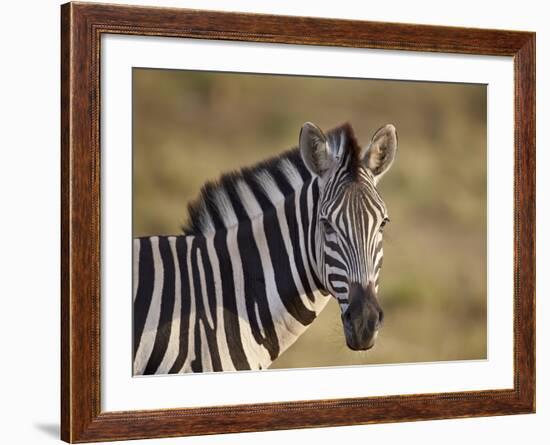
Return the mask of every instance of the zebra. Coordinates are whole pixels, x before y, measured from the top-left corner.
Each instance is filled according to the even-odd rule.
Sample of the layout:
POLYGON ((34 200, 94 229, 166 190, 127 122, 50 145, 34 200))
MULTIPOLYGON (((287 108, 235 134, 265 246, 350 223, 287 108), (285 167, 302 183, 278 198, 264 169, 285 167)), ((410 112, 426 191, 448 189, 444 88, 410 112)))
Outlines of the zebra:
POLYGON ((181 235, 134 238, 133 244, 133 375, 252 370, 266 369, 308 328, 332 297, 338 301, 347 346, 354 351, 372 349, 383 319, 383 313, 377 297, 383 253, 382 245, 383 229, 389 219, 387 209, 377 189, 377 184, 393 163, 397 148, 397 132, 392 124, 385 125, 375 132, 369 144, 363 147, 358 144, 351 126, 347 123, 325 133, 313 123, 307 122, 301 127, 298 146, 275 157, 232 173, 222 175, 218 181, 205 183, 197 200, 188 205, 189 217, 181 235))

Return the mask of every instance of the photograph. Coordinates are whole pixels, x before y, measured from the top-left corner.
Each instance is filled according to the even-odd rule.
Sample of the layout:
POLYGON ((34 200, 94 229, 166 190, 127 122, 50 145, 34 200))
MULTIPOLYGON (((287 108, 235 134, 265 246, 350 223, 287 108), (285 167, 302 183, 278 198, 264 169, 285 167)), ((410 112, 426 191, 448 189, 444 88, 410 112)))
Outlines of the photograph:
POLYGON ((479 84, 162 69, 132 67, 132 207, 133 297, 132 311, 133 376, 462 361, 487 359, 487 84, 479 84))
MULTIPOLYGON (((483 430, 491 436, 498 418, 507 420, 499 436, 516 441, 525 428, 506 428, 511 421, 527 425, 537 418, 537 340, 540 323, 536 325, 536 102, 537 49, 544 27, 541 20, 517 20, 517 9, 503 7, 497 16, 481 5, 444 17, 435 7, 371 5, 369 11, 286 7, 279 2, 261 10, 184 5, 111 4, 84 1, 63 3, 54 19, 57 57, 38 50, 46 39, 33 39, 28 51, 35 65, 49 67, 37 79, 56 73, 60 88, 39 88, 57 100, 30 120, 34 107, 23 106, 19 115, 37 130, 16 131, 17 140, 40 135, 34 161, 24 149, 25 168, 56 172, 59 206, 50 199, 36 199, 45 184, 25 181, 29 194, 8 222, 40 221, 50 209, 59 217, 59 275, 45 272, 53 259, 38 262, 37 272, 55 279, 61 303, 31 312, 30 331, 13 315, 11 333, 38 332, 59 337, 59 353, 11 342, 35 365, 44 353, 55 359, 59 378, 59 410, 43 410, 60 414, 59 435, 67 443, 99 442, 245 433, 274 437, 301 429, 322 430, 321 441, 336 427, 350 426, 381 441, 398 428, 396 442, 420 427, 417 436, 466 442, 483 430), (60 138, 60 161, 43 148, 47 131, 60 138), (436 427, 443 418, 472 424, 474 435, 461 428, 436 427), (56 330, 42 327, 45 318, 56 321, 56 330), (23 203, 34 216, 19 217, 23 203), (59 107, 58 125, 50 121, 59 107)), ((31 237, 32 229, 14 237, 27 278, 17 280, 17 296, 28 282, 40 284, 37 301, 46 302, 41 279, 29 280, 29 255, 38 248, 21 249, 21 239, 41 244, 52 237, 31 237)), ((50 381, 35 391, 56 391, 50 381)))

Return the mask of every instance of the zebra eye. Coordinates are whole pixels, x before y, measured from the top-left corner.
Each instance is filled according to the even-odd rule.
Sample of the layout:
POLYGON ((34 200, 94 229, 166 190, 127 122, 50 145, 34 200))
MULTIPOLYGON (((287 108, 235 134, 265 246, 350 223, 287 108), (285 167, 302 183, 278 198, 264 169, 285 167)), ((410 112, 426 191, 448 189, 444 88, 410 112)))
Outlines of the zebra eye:
POLYGON ((387 223, 390 222, 390 219, 386 217, 382 222, 380 226, 380 231, 383 232, 383 230, 387 223))
POLYGON ((336 235, 336 232, 330 223, 325 219, 323 219, 323 225, 324 231, 327 236, 331 236, 336 235))

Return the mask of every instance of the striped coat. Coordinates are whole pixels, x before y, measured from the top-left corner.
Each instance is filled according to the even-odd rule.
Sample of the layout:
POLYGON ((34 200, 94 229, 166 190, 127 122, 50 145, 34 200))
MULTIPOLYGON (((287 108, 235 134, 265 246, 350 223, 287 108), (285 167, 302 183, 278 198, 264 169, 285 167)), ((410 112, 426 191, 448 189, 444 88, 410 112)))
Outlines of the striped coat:
MULTIPOLYGON (((190 217, 182 235, 134 238, 133 252, 134 290, 133 311, 134 375, 265 369, 302 334, 328 302, 331 288, 323 267, 317 259, 326 256, 322 248, 324 236, 319 214, 328 180, 311 168, 301 142, 300 147, 250 168, 222 176, 219 181, 205 184, 198 200, 191 204, 189 210, 190 217)), ((357 156, 361 149, 356 142, 350 127, 346 125, 327 134, 327 143, 341 151, 340 164, 346 168, 359 168, 345 164, 345 156, 357 156)))

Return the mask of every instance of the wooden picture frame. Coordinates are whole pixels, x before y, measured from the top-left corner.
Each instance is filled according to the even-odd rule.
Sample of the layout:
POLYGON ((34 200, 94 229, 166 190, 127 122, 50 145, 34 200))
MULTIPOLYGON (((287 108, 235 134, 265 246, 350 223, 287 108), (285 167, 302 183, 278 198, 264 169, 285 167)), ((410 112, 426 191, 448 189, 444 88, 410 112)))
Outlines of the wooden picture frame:
POLYGON ((61 274, 61 438, 69 443, 314 427, 527 413, 535 412, 535 33, 524 32, 264 15, 82 3, 68 3, 61 6, 61 172, 62 227, 61 274), (515 84, 514 298, 514 389, 324 400, 125 412, 102 412, 100 401, 100 304, 100 111, 100 39, 103 34, 121 34, 364 48, 487 55, 512 56, 514 60, 515 84))

